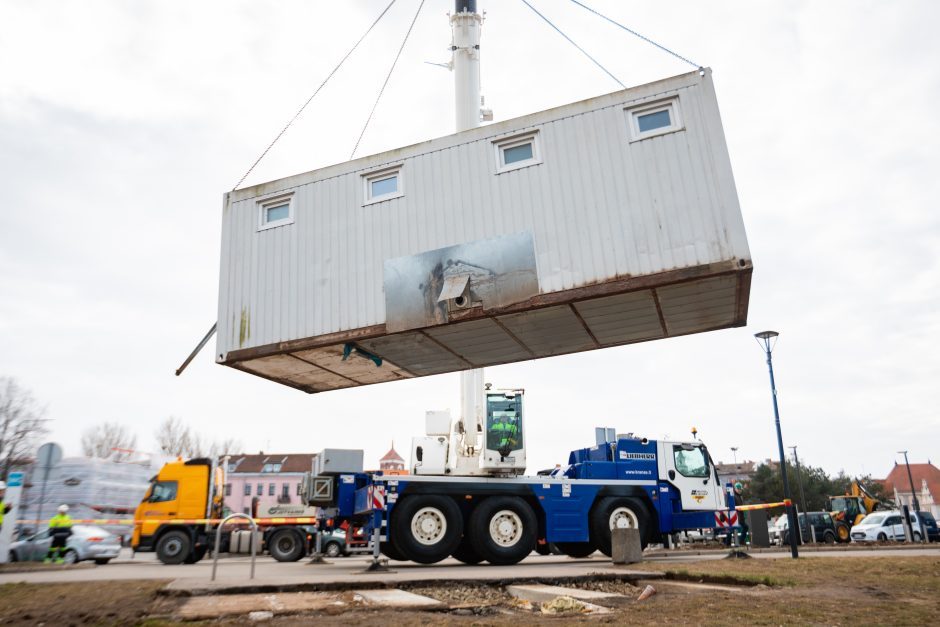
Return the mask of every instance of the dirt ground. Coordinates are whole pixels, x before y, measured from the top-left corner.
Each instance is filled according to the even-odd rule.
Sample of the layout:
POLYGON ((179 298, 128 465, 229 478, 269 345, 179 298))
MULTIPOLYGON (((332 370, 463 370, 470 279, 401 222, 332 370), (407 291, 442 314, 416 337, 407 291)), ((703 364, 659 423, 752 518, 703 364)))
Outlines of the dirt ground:
MULTIPOLYGON (((940 559, 932 557, 804 558, 797 560, 778 559, 724 560, 678 565, 651 563, 640 565, 641 569, 666 573, 668 579, 651 598, 641 602, 633 601, 607 615, 585 616, 576 613, 547 617, 537 605, 518 603, 501 588, 480 584, 407 587, 410 591, 444 601, 451 609, 441 612, 395 612, 394 622, 412 625, 477 625, 601 623, 634 624, 720 624, 735 623, 764 625, 801 624, 852 625, 861 623, 898 625, 935 624, 940 613, 940 559), (669 581, 730 585, 733 590, 671 588, 669 581)), ((95 625, 143 625, 149 627, 174 624, 173 609, 182 600, 157 594, 166 581, 128 581, 60 584, 13 584, 0 586, 0 624, 95 625)), ((370 624, 391 618, 389 610, 360 609, 316 614, 317 624, 342 626, 370 624)), ((571 586, 620 593, 636 600, 640 589, 626 582, 589 580, 571 586)), ((313 618, 295 615, 277 617, 265 625, 292 625, 313 618)), ((211 622, 224 625, 252 624, 244 617, 211 622)))

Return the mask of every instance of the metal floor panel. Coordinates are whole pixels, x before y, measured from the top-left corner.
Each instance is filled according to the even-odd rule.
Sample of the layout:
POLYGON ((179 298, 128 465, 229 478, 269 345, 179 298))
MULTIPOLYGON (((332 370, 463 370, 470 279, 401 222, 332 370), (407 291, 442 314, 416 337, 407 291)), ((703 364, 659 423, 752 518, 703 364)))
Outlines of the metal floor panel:
POLYGON ((575 314, 567 305, 562 305, 499 317, 500 322, 532 351, 537 357, 541 357, 580 351, 595 348, 595 344, 575 314))
POLYGON ((449 352, 421 332, 397 334, 358 342, 363 348, 391 361, 416 376, 422 376, 462 370, 472 367, 470 363, 449 352))
POLYGON ((662 338, 664 334, 651 290, 641 291, 578 302, 573 305, 585 321, 591 331, 601 344, 615 344, 645 339, 662 338))
POLYGON ((323 348, 294 352, 295 356, 343 376, 364 384, 392 381, 412 377, 408 373, 400 369, 397 364, 389 360, 383 360, 382 366, 376 366, 371 360, 353 353, 347 359, 343 361, 343 348, 340 344, 323 348))
POLYGON ((735 276, 726 276, 662 287, 657 289, 667 328, 670 335, 677 335, 730 325, 734 320, 737 291, 737 281, 735 276))
POLYGON ((475 365, 484 365, 503 362, 524 360, 532 356, 491 318, 427 329, 426 333, 475 365))

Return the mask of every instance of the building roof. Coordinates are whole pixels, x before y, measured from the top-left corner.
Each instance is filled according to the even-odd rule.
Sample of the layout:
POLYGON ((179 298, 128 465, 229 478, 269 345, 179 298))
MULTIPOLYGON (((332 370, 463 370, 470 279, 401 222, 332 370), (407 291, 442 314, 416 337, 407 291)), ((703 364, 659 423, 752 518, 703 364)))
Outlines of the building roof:
POLYGON ((230 473, 261 473, 266 464, 281 464, 280 473, 291 472, 295 473, 311 471, 314 454, 261 454, 240 454, 231 456, 230 462, 233 466, 230 473))
POLYGON ((750 461, 744 461, 737 463, 725 463, 719 462, 714 465, 719 475, 748 474, 753 474, 756 469, 756 462, 750 461))
MULTIPOLYGON (((928 462, 919 464, 911 463, 910 468, 915 490, 918 495, 921 493, 923 482, 926 481, 928 490, 936 501, 940 501, 940 469, 928 462)), ((896 489, 898 493, 910 494, 911 488, 906 465, 896 463, 893 469, 883 481, 886 490, 890 495, 896 489)))
POLYGON ((404 460, 397 452, 394 448, 394 444, 392 443, 391 449, 378 461, 382 462, 397 461, 404 462, 404 460))

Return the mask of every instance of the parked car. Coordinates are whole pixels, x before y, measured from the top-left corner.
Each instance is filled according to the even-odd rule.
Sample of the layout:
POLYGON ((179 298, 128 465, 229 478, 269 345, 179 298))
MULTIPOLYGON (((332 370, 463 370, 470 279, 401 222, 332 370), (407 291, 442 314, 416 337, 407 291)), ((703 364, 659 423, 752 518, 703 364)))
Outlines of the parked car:
MULTIPOLYGON (((65 552, 62 557, 64 563, 69 564, 87 560, 94 560, 96 564, 103 565, 117 557, 121 547, 119 537, 97 526, 75 525, 72 529, 73 533, 67 540, 65 552)), ((31 535, 10 545, 9 561, 42 561, 47 555, 52 540, 49 530, 47 529, 39 533, 31 535)))
MULTIPOLYGON (((892 540, 904 541, 906 537, 903 516, 899 510, 884 512, 875 512, 867 516, 858 524, 852 527, 851 534, 852 542, 868 542, 892 540)), ((927 528, 928 540, 931 532, 929 524, 926 519, 927 512, 914 513, 910 512, 910 521, 913 528, 913 541, 920 542, 923 538, 920 522, 922 518, 927 528)), ((936 521, 933 521, 933 527, 936 528, 936 521)))
POLYGON ((344 556, 349 555, 346 539, 346 531, 342 529, 335 529, 331 531, 327 530, 323 531, 321 539, 321 551, 325 556, 330 557, 344 556))
POLYGON ((918 512, 926 530, 927 536, 929 542, 940 542, 940 528, 932 513, 928 512, 918 512))
MULTIPOLYGON (((809 543, 814 542, 819 543, 834 544, 837 539, 835 524, 829 512, 808 512, 798 514, 798 522, 800 526, 800 543, 809 543)), ((770 533, 772 542, 783 545, 789 544, 788 518, 784 513, 775 521, 773 529, 770 533)))

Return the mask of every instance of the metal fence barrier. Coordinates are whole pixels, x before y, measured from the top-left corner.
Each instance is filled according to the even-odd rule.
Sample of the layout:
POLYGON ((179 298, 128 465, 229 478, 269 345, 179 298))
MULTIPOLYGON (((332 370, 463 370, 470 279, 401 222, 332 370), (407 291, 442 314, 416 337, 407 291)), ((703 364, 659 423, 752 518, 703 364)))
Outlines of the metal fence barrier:
POLYGON ((221 533, 223 526, 230 520, 234 518, 243 518, 248 520, 251 526, 251 556, 250 579, 254 579, 257 544, 256 540, 257 534, 257 525, 254 519, 247 514, 239 513, 233 513, 223 519, 217 528, 216 533, 213 558, 213 564, 211 580, 215 581, 216 577, 218 557, 220 549, 221 533))

